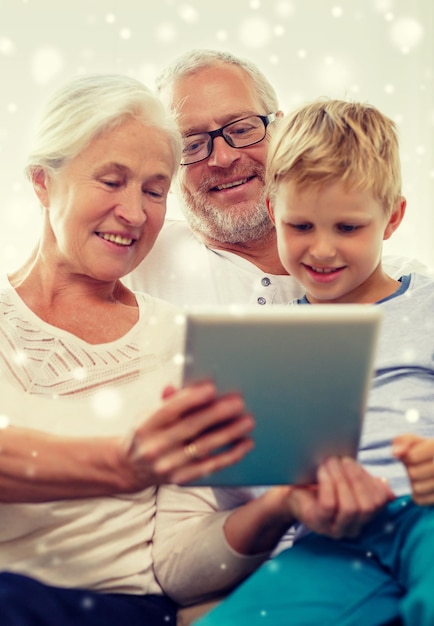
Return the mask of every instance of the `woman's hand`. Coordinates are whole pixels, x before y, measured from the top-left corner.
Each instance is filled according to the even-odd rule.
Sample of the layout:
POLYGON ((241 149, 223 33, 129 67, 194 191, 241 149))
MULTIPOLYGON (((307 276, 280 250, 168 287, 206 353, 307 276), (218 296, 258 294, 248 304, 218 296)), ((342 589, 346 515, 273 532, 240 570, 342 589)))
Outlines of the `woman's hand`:
POLYGON ((124 464, 131 469, 134 490, 152 485, 170 482, 182 484, 236 463, 253 447, 253 442, 247 436, 254 426, 253 418, 246 413, 243 401, 237 393, 218 396, 215 386, 211 383, 207 382, 188 386, 176 392, 172 387, 165 390, 161 407, 135 431, 127 446, 124 464))
POLYGON ((411 483, 413 500, 420 505, 430 505, 434 504, 434 439, 425 438, 410 434, 406 434, 396 437, 393 441, 392 452, 405 466, 411 483))

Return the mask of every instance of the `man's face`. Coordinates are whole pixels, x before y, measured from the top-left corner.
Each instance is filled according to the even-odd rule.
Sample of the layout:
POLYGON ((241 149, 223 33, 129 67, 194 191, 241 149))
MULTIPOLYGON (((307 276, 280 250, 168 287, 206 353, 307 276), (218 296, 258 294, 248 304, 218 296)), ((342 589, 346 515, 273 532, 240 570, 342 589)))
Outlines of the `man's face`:
MULTIPOLYGON (((266 136, 260 143, 242 148, 234 148, 228 145, 222 137, 215 138, 211 155, 203 161, 180 167, 179 187, 185 205, 184 212, 191 227, 209 243, 245 243, 263 238, 274 228, 266 210, 264 194, 264 177, 269 138, 270 126, 266 136)), ((230 65, 222 65, 204 69, 176 81, 170 92, 170 106, 178 111, 180 128, 182 136, 215 130, 226 124, 250 115, 265 115, 276 111, 266 111, 255 91, 251 78, 240 68, 230 65)))

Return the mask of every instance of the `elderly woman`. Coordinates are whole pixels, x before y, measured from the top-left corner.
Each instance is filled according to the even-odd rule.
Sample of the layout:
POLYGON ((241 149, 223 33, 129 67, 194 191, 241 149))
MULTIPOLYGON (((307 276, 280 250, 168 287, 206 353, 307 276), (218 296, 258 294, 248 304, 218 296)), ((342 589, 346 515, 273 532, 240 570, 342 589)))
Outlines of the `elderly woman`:
POLYGON ((165 598, 152 570, 151 543, 154 527, 156 485, 170 481, 183 482, 238 460, 252 445, 246 436, 253 424, 237 395, 218 397, 212 384, 206 383, 175 391, 179 376, 176 356, 182 349, 182 323, 175 307, 128 290, 119 280, 137 266, 151 248, 164 221, 167 193, 180 156, 180 141, 175 124, 152 93, 140 83, 127 77, 106 75, 79 78, 54 95, 45 112, 26 169, 42 208, 41 240, 27 263, 8 278, 10 285, 0 292, 0 484, 1 490, 0 541, 0 624, 95 626, 125 623, 131 626, 175 623, 174 605, 165 598), (215 455, 214 450, 232 443, 230 449, 215 455))

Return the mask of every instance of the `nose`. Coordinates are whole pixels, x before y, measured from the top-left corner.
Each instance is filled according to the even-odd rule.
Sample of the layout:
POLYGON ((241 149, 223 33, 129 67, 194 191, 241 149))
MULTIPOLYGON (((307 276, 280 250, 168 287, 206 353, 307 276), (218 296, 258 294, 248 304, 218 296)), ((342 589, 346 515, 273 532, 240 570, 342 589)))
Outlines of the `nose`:
POLYGON ((215 137, 213 141, 213 148, 211 154, 208 159, 208 165, 215 167, 222 167, 226 168, 232 165, 237 160, 240 158, 240 153, 239 149, 231 147, 222 136, 218 137, 215 137))
POLYGON ((318 233, 311 241, 310 249, 309 251, 312 257, 319 260, 327 260, 335 257, 336 253, 336 249, 334 239, 333 237, 318 233))
POLYGON ((116 206, 116 215, 124 222, 131 226, 138 227, 142 225, 147 220, 146 207, 146 197, 142 190, 131 190, 125 191, 116 206))

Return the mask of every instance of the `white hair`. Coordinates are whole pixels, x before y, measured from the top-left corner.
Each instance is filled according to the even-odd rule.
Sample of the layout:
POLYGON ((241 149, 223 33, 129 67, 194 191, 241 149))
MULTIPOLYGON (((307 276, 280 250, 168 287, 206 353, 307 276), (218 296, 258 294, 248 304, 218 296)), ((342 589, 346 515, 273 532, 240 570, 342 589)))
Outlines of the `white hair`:
POLYGON ((175 164, 179 164, 181 152, 181 144, 179 132, 175 119, 165 108, 158 97, 151 90, 138 80, 126 76, 113 74, 85 75, 73 80, 54 93, 45 108, 33 142, 33 146, 28 156, 25 171, 29 178, 34 168, 43 168, 53 173, 67 162, 75 157, 97 136, 120 125, 127 119, 132 118, 155 127, 166 134, 171 144, 175 164))
POLYGON ((156 82, 158 92, 170 87, 176 80, 205 68, 210 68, 226 64, 236 66, 246 72, 253 82, 257 94, 267 113, 276 112, 279 108, 277 96, 275 90, 268 80, 255 64, 247 60, 236 56, 231 53, 223 51, 206 49, 193 49, 180 56, 161 73, 156 82))

